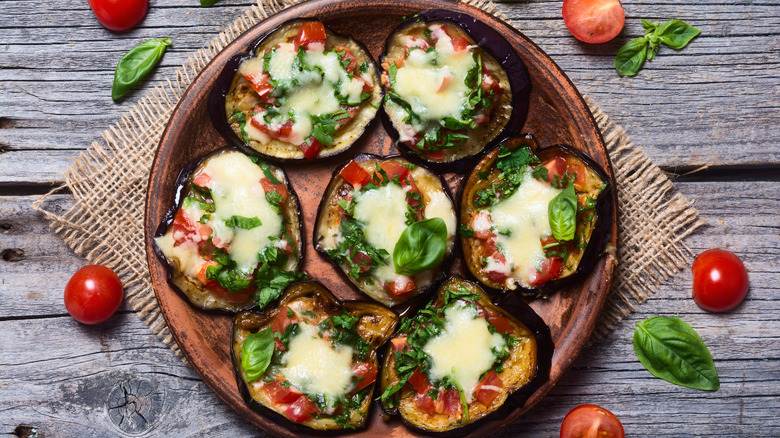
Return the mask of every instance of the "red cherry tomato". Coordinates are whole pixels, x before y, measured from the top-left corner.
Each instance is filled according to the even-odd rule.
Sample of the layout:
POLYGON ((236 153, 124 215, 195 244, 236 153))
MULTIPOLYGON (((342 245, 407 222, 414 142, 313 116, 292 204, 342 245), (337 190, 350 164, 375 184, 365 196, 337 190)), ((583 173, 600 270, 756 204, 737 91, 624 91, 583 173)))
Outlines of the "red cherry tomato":
POLYGON ((565 24, 573 36, 586 43, 604 43, 616 37, 623 28, 625 20, 625 14, 622 6, 618 0, 564 0, 563 4, 562 13, 565 24))
POLYGON ((703 252, 697 256, 692 265, 693 279, 693 298, 697 305, 703 309, 713 312, 725 312, 738 306, 744 299, 747 293, 749 285, 747 271, 739 257, 728 251, 719 249, 711 249, 703 252))
POLYGON ((575 407, 567 414, 562 423, 560 431, 560 438, 624 438, 624 430, 621 423, 614 414, 607 410, 598 406, 590 404, 586 404, 575 407))
POLYGON ((129 30, 136 26, 143 19, 147 12, 149 3, 149 0, 89 0, 89 3, 94 13, 102 25, 108 29, 114 31, 124 31, 129 30))
POLYGON ((114 314, 120 305, 123 297, 123 289, 119 277, 109 268, 98 265, 88 265, 78 270, 67 283, 64 293, 65 306, 69 314, 78 321, 85 324, 97 324, 106 320, 114 314))

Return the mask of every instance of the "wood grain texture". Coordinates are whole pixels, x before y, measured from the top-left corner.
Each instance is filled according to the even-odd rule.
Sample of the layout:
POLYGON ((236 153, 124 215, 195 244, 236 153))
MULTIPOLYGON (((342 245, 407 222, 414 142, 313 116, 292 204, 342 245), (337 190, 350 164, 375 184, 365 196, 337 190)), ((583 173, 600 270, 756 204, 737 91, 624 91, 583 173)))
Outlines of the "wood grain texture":
MULTIPOLYGON (((690 299, 690 272, 680 272, 605 339, 585 350, 556 388, 541 404, 497 436, 555 437, 564 414, 579 403, 597 403, 611 410, 621 419, 629 436, 658 437, 720 436, 780 436, 780 355, 776 354, 780 331, 780 221, 778 115, 780 34, 778 1, 686 0, 680 2, 624 1, 628 22, 618 41, 595 47, 581 44, 569 36, 560 18, 560 0, 535 0, 501 3, 499 7, 566 71, 580 90, 594 98, 662 167, 685 170, 702 163, 721 170, 677 181, 676 186, 691 199, 709 224, 686 241, 695 253, 713 247, 728 248, 744 258, 752 285, 746 302, 732 313, 718 316, 701 311, 690 299), (653 378, 635 359, 630 342, 635 322, 656 315, 681 316, 698 331, 711 350, 722 381, 721 390, 710 394, 686 389, 653 378), (680 18, 702 29, 702 35, 681 52, 665 49, 634 78, 619 78, 611 65, 620 43, 641 34, 640 18, 658 20, 680 18)), ((231 411, 124 306, 119 316, 98 327, 84 327, 66 316, 60 299, 65 282, 84 261, 73 255, 29 206, 37 197, 19 193, 40 192, 40 185, 61 182, 61 173, 78 154, 143 93, 132 94, 125 102, 113 103, 109 96, 114 65, 124 51, 144 39, 168 36, 175 42, 144 86, 159 83, 252 2, 223 0, 210 9, 200 8, 195 0, 153 0, 149 14, 138 29, 120 35, 104 30, 94 19, 85 1, 65 4, 27 0, 4 0, 0 15, 0 193, 0 352, 0 432, 11 435, 23 424, 35 427, 44 437, 164 436, 203 437, 263 435, 231 411), (125 412, 137 420, 132 410, 108 409, 109 394, 124 383, 144 381, 164 396, 150 427, 131 435, 115 424, 109 412, 125 412)), ((69 196, 55 197, 57 208, 69 208, 69 196)), ((148 388, 140 383, 126 386, 132 392, 148 388)))

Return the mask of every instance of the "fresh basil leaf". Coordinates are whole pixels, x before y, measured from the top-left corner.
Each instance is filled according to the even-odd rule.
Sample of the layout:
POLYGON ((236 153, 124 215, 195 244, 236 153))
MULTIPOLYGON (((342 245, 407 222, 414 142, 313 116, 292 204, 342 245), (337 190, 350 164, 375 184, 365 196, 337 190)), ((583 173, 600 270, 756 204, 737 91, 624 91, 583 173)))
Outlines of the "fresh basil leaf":
POLYGON ((513 149, 506 148, 502 143, 499 149, 499 153, 496 165, 503 173, 515 169, 522 169, 530 164, 538 161, 529 148, 524 146, 513 149))
POLYGON ((259 332, 248 335, 243 344, 241 350, 241 364, 249 382, 255 381, 263 375, 270 364, 274 349, 274 336, 270 327, 259 332))
POLYGON ((614 65, 618 73, 622 76, 632 76, 636 75, 643 65, 647 57, 647 37, 639 37, 629 42, 620 48, 616 57, 614 65))
POLYGON ((447 231, 445 222, 441 218, 435 217, 411 224, 404 230, 394 248, 393 255, 393 260, 396 272, 405 275, 415 275, 424 271, 431 269, 441 263, 446 251, 447 241, 447 231))
POLYGON ((568 186, 548 203, 548 217, 553 235, 558 241, 564 241, 571 240, 575 237, 576 225, 577 199, 573 184, 569 182, 568 186))
POLYGON ((693 38, 700 34, 700 30, 680 20, 669 20, 656 28, 655 33, 659 38, 661 42, 674 49, 677 50, 684 48, 693 38))
POLYGON ((720 384, 718 375, 711 354, 697 333, 682 319, 674 317, 653 317, 637 323, 633 339, 634 350, 639 360, 646 369, 655 376, 675 384, 695 389, 711 391, 719 389, 720 384))
POLYGON ((235 228, 252 229, 262 225, 262 223, 260 219, 256 217, 251 218, 235 215, 229 218, 225 223, 226 227, 235 228))
POLYGON ((136 46, 123 56, 119 61, 116 67, 112 89, 112 99, 116 100, 127 94, 135 84, 136 84, 152 70, 159 61, 168 46, 172 44, 169 38, 149 40, 136 46))
POLYGON ((647 20, 642 19, 641 22, 643 26, 646 30, 646 34, 652 32, 658 27, 659 23, 654 23, 647 20))
POLYGON ((270 168, 270 167, 267 163, 261 162, 256 163, 261 167, 266 178, 273 184, 281 184, 281 181, 278 180, 270 168))

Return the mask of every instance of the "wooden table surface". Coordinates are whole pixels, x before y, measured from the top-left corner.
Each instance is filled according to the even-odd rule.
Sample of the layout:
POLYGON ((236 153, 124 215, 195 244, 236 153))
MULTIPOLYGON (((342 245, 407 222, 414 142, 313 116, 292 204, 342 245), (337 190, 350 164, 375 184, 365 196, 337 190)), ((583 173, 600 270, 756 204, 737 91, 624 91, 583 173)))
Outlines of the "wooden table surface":
MULTIPOLYGON (((751 285, 747 301, 728 314, 709 314, 692 302, 690 269, 680 272, 607 337, 586 349, 557 387, 537 407, 498 435, 556 437, 564 414, 579 404, 596 403, 620 417, 628 436, 780 436, 780 190, 780 1, 686 0, 675 2, 623 0, 627 16, 625 31, 613 42, 596 46, 579 43, 567 32, 560 15, 561 0, 533 0, 498 4, 518 26, 562 67, 581 91, 595 99, 663 169, 673 174, 676 188, 694 202, 707 225, 686 241, 695 254, 709 248, 727 248, 742 257, 748 269, 751 285), (702 392, 676 386, 651 376, 637 360, 631 345, 635 322, 658 315, 683 317, 699 333, 711 351, 721 379, 720 391, 702 392), (679 53, 666 48, 634 78, 619 78, 612 65, 619 45, 643 33, 639 19, 657 21, 679 18, 703 30, 701 36, 679 53), (684 175, 704 165, 707 169, 684 175)), ((110 321, 98 326, 84 326, 68 317, 61 294, 68 279, 86 261, 73 254, 31 207, 32 202, 62 181, 61 172, 141 95, 137 93, 118 105, 109 98, 115 64, 124 52, 148 38, 170 37, 174 43, 146 85, 158 83, 251 4, 244 0, 222 0, 212 8, 200 8, 197 0, 152 0, 148 16, 136 30, 118 35, 101 28, 84 0, 63 3, 31 0, 4 0, 0 9, 0 327, 0 435, 58 437, 153 436, 262 436, 261 432, 237 416, 212 393, 192 370, 165 347, 125 303, 110 321)), ((46 208, 62 212, 73 204, 68 193, 53 197, 46 208)))

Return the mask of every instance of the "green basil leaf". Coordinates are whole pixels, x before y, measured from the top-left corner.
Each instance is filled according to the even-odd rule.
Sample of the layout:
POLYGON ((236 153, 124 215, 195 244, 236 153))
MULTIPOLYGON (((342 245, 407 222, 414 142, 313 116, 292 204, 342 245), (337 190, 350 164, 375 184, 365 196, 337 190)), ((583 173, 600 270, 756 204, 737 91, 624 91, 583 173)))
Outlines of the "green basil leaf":
POLYGON ((217 0, 200 0, 200 5, 203 7, 209 7, 213 5, 219 1, 217 0))
POLYGON ((671 20, 662 24, 655 29, 655 34, 659 37, 661 42, 674 49, 677 50, 684 48, 693 38, 700 34, 700 30, 680 20, 671 20))
POLYGON ((647 37, 639 37, 622 46, 619 50, 615 60, 615 68, 621 76, 635 76, 641 68, 645 61, 647 56, 647 37))
POLYGON ((246 375, 249 382, 257 380, 264 374, 270 363, 274 350, 274 337, 270 327, 259 332, 248 335, 243 344, 241 350, 241 365, 246 375))
POLYGON ((262 225, 262 223, 260 219, 256 217, 246 217, 235 215, 229 218, 225 223, 226 227, 235 228, 252 229, 262 225))
POLYGON ((403 275, 414 275, 430 269, 440 264, 446 252, 447 240, 447 231, 445 222, 441 218, 435 217, 411 224, 404 230, 394 248, 393 255, 393 260, 396 272, 403 275))
POLYGON ((167 47, 172 44, 171 40, 167 38, 153 39, 140 44, 133 48, 121 58, 116 67, 112 91, 112 99, 116 100, 128 93, 132 87, 136 84, 152 70, 161 58, 167 47))
POLYGON ((682 319, 674 317, 653 317, 637 323, 633 339, 634 350, 640 362, 655 376, 675 384, 695 389, 711 391, 719 389, 720 384, 718 374, 709 351, 697 333, 682 319))
POLYGON ((257 162, 258 166, 260 166, 266 178, 273 184, 281 184, 281 181, 278 180, 267 163, 261 162, 257 162))
POLYGON ((571 240, 575 237, 576 225, 577 199, 573 184, 569 182, 568 186, 548 203, 548 217, 553 235, 558 241, 564 241, 571 240))

